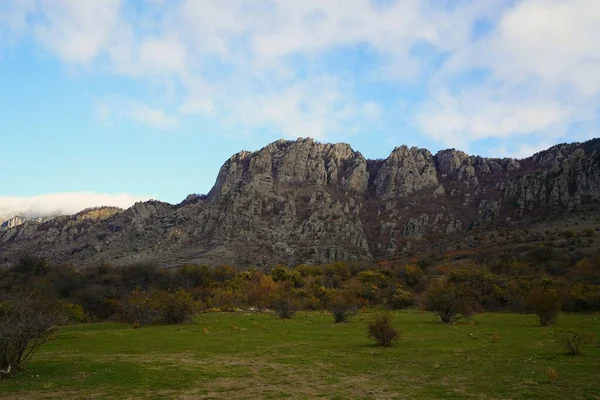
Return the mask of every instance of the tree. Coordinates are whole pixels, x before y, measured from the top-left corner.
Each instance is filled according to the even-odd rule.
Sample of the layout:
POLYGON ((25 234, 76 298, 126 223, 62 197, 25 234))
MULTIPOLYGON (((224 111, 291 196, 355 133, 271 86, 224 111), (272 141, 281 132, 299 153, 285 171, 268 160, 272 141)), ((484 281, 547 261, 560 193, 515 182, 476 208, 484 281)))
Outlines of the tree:
POLYGON ((0 303, 0 375, 22 370, 28 362, 41 346, 50 339, 51 335, 59 324, 58 312, 49 312, 43 303, 28 298, 9 301, 0 303))

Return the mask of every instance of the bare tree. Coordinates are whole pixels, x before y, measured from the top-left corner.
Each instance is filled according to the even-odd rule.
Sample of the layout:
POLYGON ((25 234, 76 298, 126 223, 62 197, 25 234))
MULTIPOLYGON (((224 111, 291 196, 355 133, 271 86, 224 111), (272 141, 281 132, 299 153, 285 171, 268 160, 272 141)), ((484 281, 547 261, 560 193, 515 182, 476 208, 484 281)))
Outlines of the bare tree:
POLYGON ((49 311, 43 303, 29 298, 7 301, 0 303, 0 376, 23 369, 40 347, 50 339, 51 335, 59 323, 58 313, 49 311))

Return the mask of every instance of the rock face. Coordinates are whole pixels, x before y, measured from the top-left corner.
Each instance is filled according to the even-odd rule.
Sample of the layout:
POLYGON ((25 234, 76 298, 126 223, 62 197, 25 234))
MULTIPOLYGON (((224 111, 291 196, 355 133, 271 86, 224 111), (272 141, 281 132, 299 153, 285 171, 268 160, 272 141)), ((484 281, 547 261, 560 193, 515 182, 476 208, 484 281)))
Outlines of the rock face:
POLYGON ((22 216, 16 216, 3 221, 0 225, 0 230, 4 230, 14 228, 18 226, 23 224, 26 220, 26 218, 22 216))
POLYGON ((228 159, 219 172, 215 185, 208 195, 190 195, 178 206, 155 201, 138 203, 126 210, 107 208, 87 210, 75 215, 32 221, 15 218, 3 223, 0 229, 0 264, 8 264, 24 253, 35 253, 59 262, 87 265, 103 261, 123 263, 152 259, 167 265, 176 265, 188 262, 231 263, 241 266, 265 266, 280 262, 291 264, 337 261, 357 261, 402 255, 418 243, 460 234, 466 229, 487 229, 508 219, 515 220, 536 212, 551 209, 563 212, 600 201, 600 139, 580 144, 559 145, 524 160, 480 158, 453 149, 441 151, 434 155, 425 149, 397 147, 386 160, 367 160, 347 144, 322 144, 307 138, 294 141, 277 141, 256 152, 241 152, 228 159))

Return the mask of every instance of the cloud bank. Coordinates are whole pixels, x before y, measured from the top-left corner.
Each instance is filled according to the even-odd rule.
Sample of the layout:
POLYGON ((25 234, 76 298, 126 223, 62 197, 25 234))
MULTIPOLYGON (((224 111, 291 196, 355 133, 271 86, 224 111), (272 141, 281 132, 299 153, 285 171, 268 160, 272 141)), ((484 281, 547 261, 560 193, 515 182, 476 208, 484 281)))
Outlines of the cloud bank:
POLYGON ((118 194, 105 194, 86 192, 77 192, 75 193, 64 193, 48 194, 26 197, 4 196, 0 196, 0 219, 5 219, 20 215, 31 217, 58 215, 67 215, 74 214, 89 207, 108 206, 113 206, 123 208, 128 208, 138 201, 144 201, 149 199, 148 197, 134 196, 126 193, 118 194))
POLYGON ((260 132, 271 131, 287 137, 312 136, 320 139, 343 138, 353 134, 368 134, 376 122, 393 136, 397 117, 409 122, 417 134, 442 145, 468 149, 475 144, 493 140, 504 146, 507 154, 521 154, 525 148, 538 148, 542 143, 589 138, 597 134, 600 106, 600 2, 587 0, 491 0, 487 1, 395 0, 224 0, 134 1, 116 0, 5 0, 0 8, 0 46, 31 38, 44 52, 73 67, 152 85, 163 85, 165 95, 152 98, 117 92, 118 101, 100 98, 96 105, 102 120, 127 119, 154 129, 175 130, 189 119, 200 118, 220 125, 222 130, 260 132))

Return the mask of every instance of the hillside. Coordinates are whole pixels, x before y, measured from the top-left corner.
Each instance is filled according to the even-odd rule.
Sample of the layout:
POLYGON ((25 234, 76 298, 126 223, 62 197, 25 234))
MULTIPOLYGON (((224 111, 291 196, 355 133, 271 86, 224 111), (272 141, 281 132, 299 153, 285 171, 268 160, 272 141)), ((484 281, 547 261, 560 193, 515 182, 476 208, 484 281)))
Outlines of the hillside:
MULTIPOLYGON (((240 152, 225 162, 211 191, 205 196, 192 195, 178 205, 153 201, 138 203, 126 210, 112 209, 88 210, 72 216, 63 216, 45 220, 27 220, 0 227, 0 265, 9 265, 21 255, 34 253, 56 262, 87 265, 103 261, 119 264, 151 259, 168 266, 190 262, 215 264, 229 263, 241 266, 341 261, 364 261, 412 256, 487 246, 493 249, 502 233, 507 242, 514 241, 513 232, 537 242, 541 233, 565 229, 566 220, 582 229, 595 230, 600 196, 600 139, 579 143, 558 145, 523 160, 473 157, 453 149, 441 151, 434 155, 426 149, 398 147, 384 160, 368 160, 346 144, 323 144, 307 138, 295 141, 279 140, 255 152, 240 152)), ((587 247, 594 250, 595 242, 587 247)))

